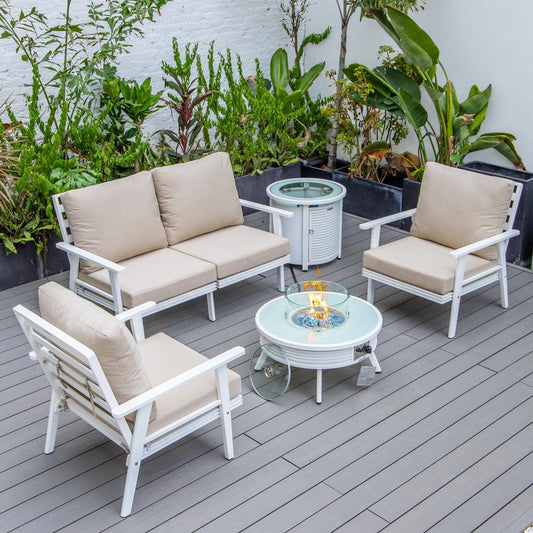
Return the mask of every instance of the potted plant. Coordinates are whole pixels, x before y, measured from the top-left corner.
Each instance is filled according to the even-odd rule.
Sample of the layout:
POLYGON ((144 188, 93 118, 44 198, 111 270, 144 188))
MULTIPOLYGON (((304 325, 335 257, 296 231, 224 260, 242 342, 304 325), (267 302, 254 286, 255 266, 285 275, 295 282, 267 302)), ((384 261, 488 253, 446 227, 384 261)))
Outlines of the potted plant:
MULTIPOLYGON (((352 66, 345 69, 346 78, 337 83, 336 93, 341 96, 339 108, 330 105, 330 113, 335 114, 338 127, 337 142, 349 156, 351 164, 345 169, 333 171, 333 180, 342 182, 347 189, 345 208, 348 212, 371 219, 395 213, 401 209, 403 180, 406 176, 405 171, 418 162, 417 155, 395 153, 392 148, 406 138, 408 133, 407 122, 405 117, 374 104, 374 87, 367 81, 366 70, 358 66, 352 66)), ((384 65, 392 62, 406 74, 410 72, 410 68, 401 55, 392 57, 390 47, 380 47, 380 56, 384 65)))

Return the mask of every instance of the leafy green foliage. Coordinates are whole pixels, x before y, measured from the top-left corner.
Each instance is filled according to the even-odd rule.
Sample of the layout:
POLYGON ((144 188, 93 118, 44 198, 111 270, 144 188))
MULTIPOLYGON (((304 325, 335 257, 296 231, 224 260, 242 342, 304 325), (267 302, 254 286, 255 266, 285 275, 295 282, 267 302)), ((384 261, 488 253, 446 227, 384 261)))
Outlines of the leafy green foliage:
MULTIPOLYGON (((472 86, 467 97, 463 102, 459 102, 456 90, 439 58, 439 49, 426 32, 421 28, 406 14, 390 6, 379 6, 368 9, 368 15, 376 20, 398 45, 416 73, 414 77, 424 88, 432 101, 438 121, 438 127, 434 127, 429 120, 429 115, 422 102, 420 93, 408 88, 413 86, 411 79, 406 75, 399 75, 394 68, 365 70, 376 94, 375 105, 405 117, 413 128, 419 142, 419 152, 423 165, 428 160, 426 142, 431 146, 435 160, 447 165, 460 165, 469 153, 489 148, 494 148, 505 156, 519 169, 524 169, 523 163, 513 144, 515 137, 507 133, 494 133, 484 134, 472 140, 479 132, 486 115, 491 93, 491 85, 481 91, 476 85, 472 86), (444 82, 440 81, 438 75, 439 68, 444 76, 444 82)), ((345 71, 353 69, 353 65, 345 71)))
MULTIPOLYGON (((387 164, 393 152, 393 147, 407 137, 408 131, 405 118, 397 113, 394 108, 383 103, 381 107, 376 104, 377 100, 381 102, 382 96, 375 87, 382 88, 376 81, 373 72, 361 65, 354 64, 345 69, 347 77, 337 82, 337 93, 341 95, 341 104, 339 109, 332 105, 328 108, 330 113, 335 115, 338 126, 338 134, 337 141, 350 158, 351 164, 350 171, 371 180, 380 181, 387 173, 380 168, 384 160, 387 164)), ((418 87, 410 78, 406 77, 414 86, 417 91, 418 87)), ((382 85, 387 85, 384 77, 382 85)))
POLYGON ((200 59, 198 52, 198 44, 187 44, 185 48, 185 57, 181 56, 177 39, 173 38, 174 66, 163 61, 162 68, 163 72, 168 76, 164 81, 168 96, 164 101, 171 110, 177 117, 178 131, 167 129, 159 131, 163 137, 161 145, 164 154, 168 156, 173 162, 187 161, 205 152, 199 146, 204 125, 202 106, 203 102, 211 96, 214 90, 200 91, 198 85, 198 78, 194 77, 193 68, 200 59), (174 146, 169 144, 165 139, 170 139, 174 146))
MULTIPOLYGON (((141 166, 143 159, 148 159, 146 141, 139 133, 142 122, 154 108, 158 96, 151 94, 148 81, 140 85, 130 82, 120 88, 129 94, 121 103, 122 107, 113 116, 113 81, 108 86, 108 101, 104 103, 105 114, 95 103, 94 95, 101 90, 100 84, 119 55, 128 51, 130 37, 142 35, 141 23, 153 20, 160 8, 170 0, 109 0, 105 2, 91 1, 87 7, 87 20, 75 22, 71 15, 72 0, 65 0, 65 10, 59 23, 50 24, 46 15, 35 7, 14 13, 6 1, 0 3, 0 37, 11 40, 21 60, 29 65, 31 80, 26 97, 29 119, 19 128, 24 139, 19 160, 20 178, 14 187, 9 187, 9 201, 4 198, 4 208, 15 213, 12 201, 16 201, 21 227, 14 225, 12 216, 5 216, 3 220, 11 229, 2 229, 3 234, 13 234, 14 242, 24 242, 36 238, 39 249, 43 242, 42 229, 56 225, 50 197, 53 193, 76 184, 87 184, 110 177, 117 165, 141 166), (133 135, 123 127, 121 112, 133 122, 133 135), (105 124, 113 133, 108 139, 96 130, 105 124)), ((7 109, 12 124, 19 122, 7 109)))
MULTIPOLYGON (((387 6, 392 6, 403 12, 414 10, 423 9, 426 0, 336 0, 338 11, 340 16, 341 28, 340 37, 339 58, 336 82, 337 88, 342 85, 338 83, 344 78, 348 27, 351 19, 357 10, 360 10, 360 18, 371 13, 373 9, 381 9, 387 6)), ((334 103, 336 111, 333 115, 333 121, 328 150, 328 168, 335 168, 337 155, 337 138, 339 131, 339 124, 336 118, 340 113, 340 108, 342 104, 342 95, 340 91, 337 91, 334 98, 334 103)))

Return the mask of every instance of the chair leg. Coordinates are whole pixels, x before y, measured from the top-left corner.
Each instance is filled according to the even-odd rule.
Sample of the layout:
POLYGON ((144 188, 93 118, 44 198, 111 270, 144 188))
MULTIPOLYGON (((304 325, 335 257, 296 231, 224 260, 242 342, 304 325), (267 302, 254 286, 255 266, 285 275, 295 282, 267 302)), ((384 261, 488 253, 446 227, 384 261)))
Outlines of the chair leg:
POLYGON ((279 292, 283 292, 285 291, 285 287, 284 270, 285 266, 281 265, 278 269, 278 288, 279 292))
POLYGON ((507 265, 505 255, 505 250, 504 243, 499 243, 498 248, 499 262, 501 269, 499 273, 499 278, 501 301, 501 307, 505 309, 509 307, 508 289, 507 278, 507 265))
POLYGON ((368 279, 367 288, 367 301, 372 304, 374 300, 374 280, 370 279, 368 279))
POLYGON ((221 425, 223 434, 224 453, 227 460, 234 458, 233 440, 229 390, 229 384, 227 368, 226 366, 216 369, 216 379, 218 396, 221 402, 219 409, 219 413, 221 421, 221 425))
POLYGON ((454 338, 456 333, 457 324, 464 277, 466 258, 467 257, 463 256, 457 259, 455 278, 452 300, 448 333, 448 338, 454 338))
POLYGON ((455 337, 457 325, 461 295, 454 295, 452 301, 450 316, 449 327, 447 336, 451 339, 455 337))
POLYGON ((59 414, 62 410, 62 407, 60 395, 54 390, 52 390, 47 428, 44 452, 45 454, 49 454, 54 451, 57 432, 59 418, 59 414))
POLYGON ((137 411, 134 430, 131 445, 130 453, 127 460, 127 472, 121 511, 121 517, 126 517, 131 513, 137 482, 138 476, 140 469, 144 444, 146 436, 152 404, 150 404, 137 411))
POLYGON ((208 315, 209 320, 211 321, 215 321, 216 319, 215 307, 214 300, 214 294, 215 293, 211 292, 207 294, 208 315))

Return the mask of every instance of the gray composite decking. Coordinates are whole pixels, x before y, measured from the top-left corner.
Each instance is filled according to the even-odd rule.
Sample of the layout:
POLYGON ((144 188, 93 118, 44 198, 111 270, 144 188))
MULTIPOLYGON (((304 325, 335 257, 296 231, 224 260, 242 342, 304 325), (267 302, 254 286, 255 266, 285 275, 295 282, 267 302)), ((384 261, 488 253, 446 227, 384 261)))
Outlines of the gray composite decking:
MULTIPOLYGON (((325 372, 323 404, 314 403, 314 373, 296 369, 289 390, 275 402, 265 402, 250 390, 248 375, 249 359, 259 344, 253 316, 260 305, 277 294, 274 274, 252 279, 216 293, 217 322, 208 322, 204 297, 146 319, 147 334, 162 330, 210 357, 234 345, 246 346, 246 357, 233 368, 243 377, 244 405, 234 413, 235 459, 228 462, 223 457, 219 427, 209 427, 143 462, 131 517, 120 519, 119 512, 125 474, 123 451, 68 412, 61 421, 55 453, 43 455, 49 391, 39 366, 27 357, 28 347, 10 309, 19 302, 35 310, 38 281, 0 293, 0 419, 0 531, 39 531, 202 531, 395 532, 478 532, 521 531, 533 521, 533 273, 511 266, 509 276, 511 309, 500 309, 497 285, 463 297, 457 337, 451 341, 446 336, 449 309, 387 287, 377 288, 375 304, 385 316, 377 352, 383 371, 367 389, 355 385, 356 366, 325 372)), ((342 282, 355 296, 365 296, 365 283, 361 275, 362 251, 368 246, 369 234, 358 229, 359 218, 344 216, 343 258, 322 267, 322 278, 342 282)), ((298 280, 313 279, 317 272, 295 269, 298 280)), ((383 240, 392 240, 402 235, 394 229, 384 229, 383 240)), ((266 222, 260 215, 250 215, 247 222, 260 226, 266 222)), ((66 284, 65 273, 53 278, 66 284)))

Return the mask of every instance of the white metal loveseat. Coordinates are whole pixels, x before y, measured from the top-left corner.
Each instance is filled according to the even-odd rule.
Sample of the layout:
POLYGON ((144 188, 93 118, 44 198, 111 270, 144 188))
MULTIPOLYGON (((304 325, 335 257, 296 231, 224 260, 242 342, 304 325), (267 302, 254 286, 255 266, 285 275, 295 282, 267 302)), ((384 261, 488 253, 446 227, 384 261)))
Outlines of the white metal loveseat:
POLYGON ((230 411, 242 404, 240 376, 226 367, 229 363, 244 354, 244 347, 235 347, 210 360, 161 332, 145 340, 141 317, 154 303, 149 302, 115 316, 54 282, 49 282, 39 288, 39 302, 42 318, 19 304, 13 310, 31 346, 31 357, 38 360, 52 388, 45 447, 45 454, 53 453, 60 412, 69 409, 124 449, 127 455, 127 470, 121 516, 128 516, 131 512, 141 461, 177 440, 218 419, 221 423, 225 457, 230 460, 234 455, 230 411), (124 324, 127 320, 132 322, 135 340, 124 324))
POLYGON ((509 305, 507 282, 506 251, 509 239, 519 234, 518 230, 512 229, 522 189, 522 184, 507 180, 430 162, 426 164, 417 208, 361 224, 360 229, 371 230, 370 249, 364 252, 362 275, 368 279, 367 300, 373 302, 375 281, 389 285, 440 304, 452 302, 448 333, 448 338, 453 338, 456 332, 461 296, 495 282, 500 282, 501 306, 506 309, 509 305), (414 217, 410 236, 383 245, 379 244, 381 226, 409 217, 414 217))
POLYGON ((68 254, 70 265, 69 289, 118 313, 148 301, 155 301, 156 305, 143 312, 151 314, 203 295, 207 295, 209 319, 215 321, 214 291, 270 270, 278 269, 278 290, 284 291, 284 265, 290 262, 289 241, 281 235, 281 216, 292 216, 291 212, 239 199, 228 154, 219 152, 191 162, 158 168, 131 176, 52 196, 63 240, 56 246, 68 254), (272 217, 272 233, 244 225, 242 206, 266 212, 272 217))

